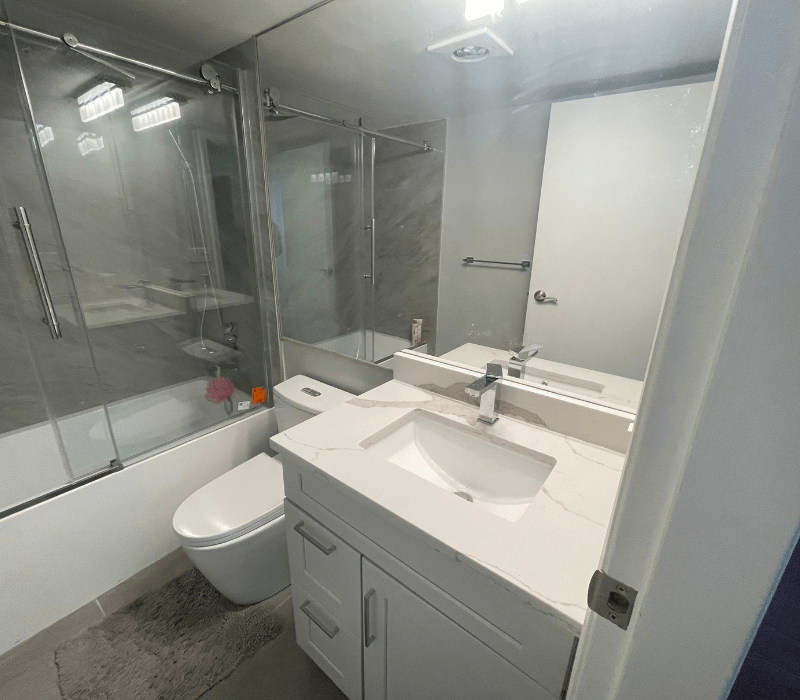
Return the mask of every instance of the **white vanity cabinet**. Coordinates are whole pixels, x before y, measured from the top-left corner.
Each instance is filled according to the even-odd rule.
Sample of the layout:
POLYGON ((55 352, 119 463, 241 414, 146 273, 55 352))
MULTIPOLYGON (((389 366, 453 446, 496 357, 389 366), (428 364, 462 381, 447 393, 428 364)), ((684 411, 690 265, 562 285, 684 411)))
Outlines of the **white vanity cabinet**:
POLYGON ((406 700, 414 698, 457 698, 461 700, 505 700, 509 699, 552 700, 553 696, 472 635, 424 600, 365 558, 362 562, 363 613, 364 617, 363 644, 364 700, 406 700))
MULTIPOLYGON (((347 527, 334 516, 317 507, 315 518, 287 499, 285 506, 294 611, 298 643, 351 700, 424 700, 436 698, 457 698, 461 700, 556 700, 558 690, 546 689, 499 653, 501 632, 448 596, 443 590, 410 571, 403 564, 383 550, 369 547, 366 538, 353 536, 350 544, 345 539, 347 527), (384 569, 406 572, 413 591, 384 569), (366 556, 382 561, 380 567, 366 556)), ((554 677, 563 679, 569 660, 561 655, 554 677)))

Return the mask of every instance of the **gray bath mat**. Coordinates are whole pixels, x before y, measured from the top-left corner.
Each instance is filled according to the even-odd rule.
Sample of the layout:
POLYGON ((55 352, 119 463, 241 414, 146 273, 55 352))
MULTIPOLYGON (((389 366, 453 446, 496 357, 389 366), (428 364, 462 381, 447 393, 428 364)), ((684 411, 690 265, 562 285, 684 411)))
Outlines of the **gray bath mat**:
POLYGON ((192 569, 154 592, 145 595, 59 647, 56 651, 59 687, 64 700, 196 700, 206 691, 225 678, 243 661, 279 633, 280 625, 267 609, 266 602, 248 606, 238 606, 223 598, 196 569, 192 569))

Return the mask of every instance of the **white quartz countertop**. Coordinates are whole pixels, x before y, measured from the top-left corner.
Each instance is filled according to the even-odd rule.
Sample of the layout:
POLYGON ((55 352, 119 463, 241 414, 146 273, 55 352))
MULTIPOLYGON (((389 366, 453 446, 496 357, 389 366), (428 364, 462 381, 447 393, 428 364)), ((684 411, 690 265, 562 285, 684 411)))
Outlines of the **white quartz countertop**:
MULTIPOLYGON (((538 357, 533 357, 527 361, 528 381, 534 385, 540 384, 542 378, 547 379, 554 377, 572 378, 589 386, 593 385, 603 387, 598 391, 588 391, 579 385, 572 388, 564 387, 560 390, 569 395, 590 400, 596 400, 607 405, 633 411, 638 409, 643 387, 642 381, 548 360, 538 357)), ((441 358, 462 366, 481 369, 485 368, 487 363, 499 361, 506 367, 510 354, 507 350, 497 349, 472 343, 467 343, 440 356, 441 358)))
POLYGON ((625 458, 622 454, 549 431, 541 427, 503 416, 493 426, 477 423, 478 408, 394 380, 271 438, 274 449, 297 456, 330 482, 367 506, 393 515, 392 521, 408 528, 410 536, 424 540, 495 581, 543 613, 554 617, 576 635, 582 630, 589 580, 598 566, 625 458), (556 463, 542 487, 520 519, 513 522, 479 508, 392 463, 367 452, 359 443, 419 408, 454 421, 488 437, 508 441, 552 457, 556 463))

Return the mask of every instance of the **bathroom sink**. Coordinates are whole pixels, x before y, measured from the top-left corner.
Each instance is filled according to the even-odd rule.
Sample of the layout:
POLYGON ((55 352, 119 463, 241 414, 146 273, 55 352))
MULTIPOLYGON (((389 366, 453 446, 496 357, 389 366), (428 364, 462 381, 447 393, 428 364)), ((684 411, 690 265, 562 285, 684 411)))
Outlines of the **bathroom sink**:
POLYGON ((361 442, 359 446, 372 454, 385 459, 471 503, 475 506, 491 512, 509 521, 516 521, 521 517, 541 488, 556 463, 555 459, 547 455, 521 447, 505 440, 420 409, 412 412, 361 442))

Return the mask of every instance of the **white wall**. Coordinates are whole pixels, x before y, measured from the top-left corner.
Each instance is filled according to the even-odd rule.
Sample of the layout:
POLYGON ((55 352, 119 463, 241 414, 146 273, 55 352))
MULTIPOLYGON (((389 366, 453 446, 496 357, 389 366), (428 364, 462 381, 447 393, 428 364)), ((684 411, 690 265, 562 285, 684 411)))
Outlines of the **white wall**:
POLYGON ((106 477, 27 509, 0 521, 0 590, 2 594, 2 624, 0 628, 0 654, 67 615, 178 547, 180 543, 172 528, 172 515, 182 501, 201 486, 253 456, 269 449, 268 439, 277 432, 273 408, 259 412, 182 444, 106 477))
POLYGON ((461 262, 465 256, 513 262, 532 258, 551 103, 543 102, 514 112, 509 108, 448 119, 436 349, 440 355, 468 342, 505 349, 522 340, 530 273, 519 268, 468 266, 461 262))
POLYGON ((616 508, 600 568, 639 591, 631 625, 625 633, 591 612, 586 616, 569 697, 575 700, 725 699, 800 532, 800 432, 798 428, 800 345, 800 198, 800 5, 794 0, 739 0, 735 5, 729 46, 725 50, 696 186, 654 350, 616 508))

